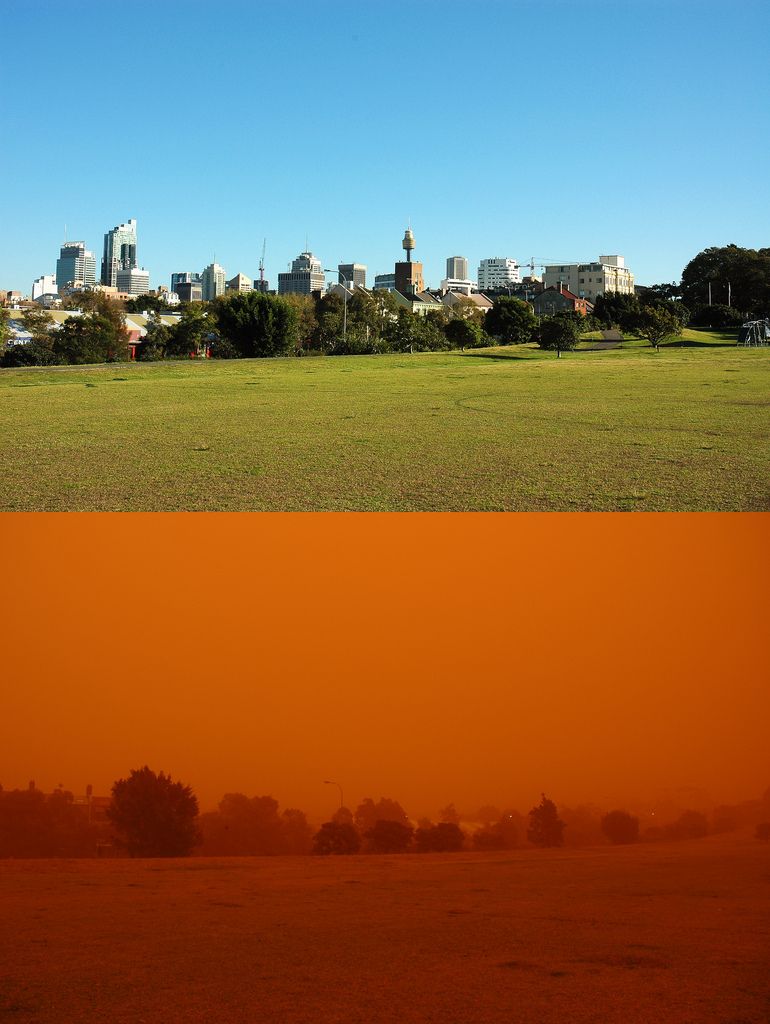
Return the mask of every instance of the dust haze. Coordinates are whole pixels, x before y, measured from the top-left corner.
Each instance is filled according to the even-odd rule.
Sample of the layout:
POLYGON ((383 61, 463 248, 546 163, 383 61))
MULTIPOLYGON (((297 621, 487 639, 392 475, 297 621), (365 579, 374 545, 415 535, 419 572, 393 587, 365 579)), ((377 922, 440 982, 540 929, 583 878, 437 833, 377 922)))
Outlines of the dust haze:
POLYGON ((77 545, 65 544, 63 516, 13 517, 18 541, 3 582, 6 634, 0 781, 6 789, 29 784, 108 794, 114 780, 145 763, 190 783, 204 810, 213 809, 225 792, 268 794, 320 821, 335 809, 338 793, 322 780, 338 781, 350 807, 366 796, 397 798, 412 816, 431 815, 450 801, 468 812, 486 803, 528 809, 543 790, 562 804, 653 808, 666 803, 706 808, 755 796, 767 787, 766 736, 768 709, 767 614, 759 583, 769 575, 764 517, 743 516, 740 531, 729 516, 515 516, 348 517, 262 516, 211 515, 202 528, 182 517, 90 517, 77 545))

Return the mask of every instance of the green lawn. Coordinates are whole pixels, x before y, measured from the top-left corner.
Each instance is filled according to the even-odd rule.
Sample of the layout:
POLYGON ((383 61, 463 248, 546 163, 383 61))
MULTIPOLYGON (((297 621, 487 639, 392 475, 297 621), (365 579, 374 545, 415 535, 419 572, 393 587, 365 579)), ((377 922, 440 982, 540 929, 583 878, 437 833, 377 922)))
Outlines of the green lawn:
POLYGON ((561 358, 530 347, 405 356, 288 359, 0 370, 0 509, 15 510, 758 510, 770 507, 770 349, 742 349, 718 335, 687 331, 682 342, 656 353, 636 340, 606 351, 577 351, 561 358))

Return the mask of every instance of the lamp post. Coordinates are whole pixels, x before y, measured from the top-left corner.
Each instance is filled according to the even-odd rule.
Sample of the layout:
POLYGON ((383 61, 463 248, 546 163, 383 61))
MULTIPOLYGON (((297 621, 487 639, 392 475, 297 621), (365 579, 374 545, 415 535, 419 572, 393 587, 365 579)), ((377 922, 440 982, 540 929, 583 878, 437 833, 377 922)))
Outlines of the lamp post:
POLYGON ((334 785, 338 787, 340 792, 340 809, 342 809, 344 805, 343 800, 343 791, 342 787, 338 782, 331 780, 323 780, 323 784, 330 785, 334 785))
MULTIPOLYGON (((345 346, 346 342, 347 301, 348 295, 348 289, 345 287, 344 296, 343 325, 343 347, 345 346)), ((342 281, 346 284, 353 284, 338 270, 332 270, 328 268, 324 268, 325 272, 338 275, 338 278, 342 278, 342 281)))

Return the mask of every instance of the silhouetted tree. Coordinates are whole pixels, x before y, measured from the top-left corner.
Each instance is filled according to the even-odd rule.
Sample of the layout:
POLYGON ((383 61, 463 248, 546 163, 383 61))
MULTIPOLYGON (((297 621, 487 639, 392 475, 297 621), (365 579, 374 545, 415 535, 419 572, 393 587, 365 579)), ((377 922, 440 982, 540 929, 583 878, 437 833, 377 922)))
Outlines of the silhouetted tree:
POLYGON ((324 823, 314 837, 312 852, 317 855, 343 855, 354 854, 359 851, 361 843, 359 833, 351 823, 340 823, 331 821, 324 823))
POLYGON ((366 831, 365 835, 369 851, 375 853, 403 853, 408 849, 411 843, 414 831, 411 826, 402 821, 388 820, 378 820, 374 826, 366 831))
POLYGON ((690 839, 703 837, 709 833, 708 821, 705 815, 693 810, 685 810, 677 820, 665 826, 664 831, 665 836, 670 839, 690 839))
POLYGON ((455 807, 454 803, 451 802, 439 811, 439 821, 444 822, 453 823, 459 825, 460 823, 460 816, 455 807))
POLYGON ((527 832, 527 839, 534 845, 542 848, 562 846, 564 841, 563 836, 565 824, 558 816, 556 805, 542 793, 541 803, 529 811, 529 826, 527 832))
POLYGON ((637 842, 639 837, 639 819, 624 810, 614 810, 603 816, 601 820, 601 829, 605 836, 614 844, 628 844, 637 842))
POLYGON ((190 787, 173 780, 162 772, 157 774, 145 766, 137 770, 132 770, 128 778, 116 780, 112 788, 112 799, 107 814, 117 833, 120 845, 124 846, 132 857, 176 857, 189 855, 193 848, 200 840, 198 825, 198 802, 190 787))
POLYGON ((428 827, 422 827, 417 829, 414 836, 416 849, 420 852, 456 852, 462 849, 465 837, 464 833, 457 824, 446 822, 442 822, 428 827))
POLYGON ((372 798, 366 797, 356 809, 354 817, 355 825, 362 833, 372 828, 380 821, 394 821, 404 824, 408 823, 408 818, 402 806, 397 801, 387 798, 381 798, 375 803, 372 798))
POLYGON ((479 850, 493 850, 514 849, 518 844, 518 830, 512 812, 501 816, 496 822, 487 824, 473 834, 473 846, 479 850))

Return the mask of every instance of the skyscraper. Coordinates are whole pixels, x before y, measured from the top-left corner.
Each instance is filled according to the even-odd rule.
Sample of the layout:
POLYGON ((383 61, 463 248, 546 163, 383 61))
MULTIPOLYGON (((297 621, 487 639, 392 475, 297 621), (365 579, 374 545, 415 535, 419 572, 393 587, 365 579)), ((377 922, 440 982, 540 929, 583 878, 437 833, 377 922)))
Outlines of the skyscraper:
POLYGON ((278 294, 285 294, 295 293, 308 295, 315 291, 323 291, 325 280, 322 264, 312 253, 305 251, 293 260, 291 271, 279 273, 278 278, 278 294))
POLYGON ((94 254, 86 249, 84 241, 77 241, 64 244, 60 250, 60 255, 56 264, 56 284, 58 289, 67 284, 81 281, 85 286, 95 285, 96 262, 94 254))
POLYGON ((348 264, 338 264, 338 283, 348 286, 366 288, 366 265, 354 263, 348 264))
POLYGON ((223 267, 216 263, 212 263, 205 268, 201 276, 202 295, 203 301, 212 301, 217 297, 224 294, 226 285, 226 273, 223 267))
POLYGON ((130 270, 138 266, 137 259, 137 244, 136 219, 131 219, 125 224, 120 224, 106 233, 104 237, 104 247, 101 270, 101 283, 110 286, 117 286, 117 274, 119 270, 130 270))
POLYGON ((454 256, 448 258, 446 262, 446 279, 468 280, 468 262, 467 258, 460 256, 454 256))

